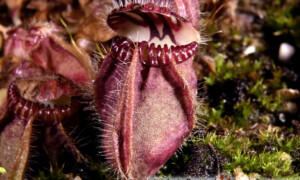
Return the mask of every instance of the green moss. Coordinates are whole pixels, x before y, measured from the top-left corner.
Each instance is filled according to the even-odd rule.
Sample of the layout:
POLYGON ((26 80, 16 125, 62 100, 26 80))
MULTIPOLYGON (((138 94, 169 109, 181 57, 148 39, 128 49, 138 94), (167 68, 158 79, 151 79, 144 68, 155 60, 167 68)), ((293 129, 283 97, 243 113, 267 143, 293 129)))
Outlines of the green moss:
POLYGON ((282 177, 287 175, 291 175, 292 172, 293 174, 293 170, 291 166, 292 161, 289 159, 282 159, 282 157, 284 153, 283 151, 275 152, 264 152, 260 154, 256 155, 246 152, 244 153, 239 150, 238 150, 236 151, 235 151, 231 154, 232 158, 232 162, 229 163, 224 165, 225 170, 231 172, 231 170, 236 168, 237 167, 241 167, 243 171, 247 173, 252 172, 256 172, 264 175, 268 177, 282 177))
POLYGON ((68 180, 69 178, 64 174, 63 174, 62 170, 53 170, 55 171, 51 171, 49 175, 45 175, 45 173, 44 172, 40 172, 39 176, 40 177, 36 179, 39 180, 68 180))
POLYGON ((248 101, 242 101, 236 104, 236 105, 234 109, 234 119, 235 123, 238 127, 242 127, 246 125, 246 124, 248 125, 251 121, 251 116, 254 111, 254 106, 250 101, 250 99, 246 100, 248 101))
POLYGON ((252 139, 248 137, 242 137, 235 135, 231 134, 227 136, 219 136, 214 133, 208 134, 204 140, 205 143, 209 143, 213 145, 219 153, 220 152, 223 156, 230 157, 231 161, 223 165, 223 167, 228 173, 232 173, 235 168, 239 167, 246 173, 252 173, 254 172, 259 173, 266 177, 275 177, 296 176, 300 174, 294 171, 292 165, 293 160, 288 154, 300 145, 300 138, 298 137, 292 138, 286 141, 283 137, 278 137, 277 133, 275 133, 270 131, 265 133, 261 133, 260 139, 252 139), (264 151, 260 152, 254 150, 257 145, 265 145, 271 141, 276 145, 276 150, 271 152, 266 152, 264 151))
POLYGON ((278 0, 276 1, 271 1, 266 10, 267 17, 266 22, 267 26, 275 31, 275 34, 279 35, 284 34, 291 34, 295 39, 297 43, 298 47, 300 47, 300 31, 299 33, 300 25, 300 16, 298 12, 300 7, 300 5, 299 7, 300 2, 299 0, 289 1, 282 1, 278 0))
MULTIPOLYGON (((268 121, 264 121, 263 117, 264 113, 273 112, 280 109, 283 100, 275 94, 276 90, 280 89, 286 86, 284 82, 282 82, 282 71, 276 67, 276 65, 271 61, 264 58, 256 61, 251 61, 250 59, 244 58, 237 62, 233 63, 231 61, 225 62, 225 56, 219 55, 216 61, 216 73, 212 74, 205 78, 205 82, 208 87, 221 84, 226 82, 228 80, 237 82, 241 80, 246 83, 247 88, 243 91, 245 97, 244 99, 233 104, 233 114, 228 114, 228 111, 224 107, 225 99, 220 99, 219 107, 218 106, 206 111, 208 115, 203 118, 212 123, 221 123, 223 126, 225 121, 229 125, 235 127, 243 127, 259 120, 268 123, 268 121), (269 77, 265 79, 264 76, 265 71, 269 71, 273 74, 269 77)), ((226 125, 227 128, 232 129, 226 125)))
POLYGON ((274 91, 278 88, 278 90, 281 86, 277 85, 281 83, 278 82, 279 80, 276 78, 274 78, 274 79, 268 82, 263 79, 259 79, 250 90, 249 93, 257 97, 257 102, 259 102, 261 106, 269 111, 274 111, 278 109, 279 108, 282 101, 280 97, 273 94, 269 94, 273 87, 274 91))
POLYGON ((215 134, 217 133, 213 133, 207 135, 204 140, 205 143, 210 143, 215 146, 216 150, 220 151, 221 152, 227 156, 230 151, 243 150, 243 149, 245 150, 251 146, 252 144, 252 142, 247 138, 238 138, 231 134, 227 136, 219 136, 215 134))
POLYGON ((232 173, 235 168, 239 167, 246 173, 252 173, 254 172, 259 173, 266 177, 271 177, 275 178, 289 176, 295 176, 300 175, 299 173, 293 171, 292 162, 292 158, 286 158, 287 154, 291 152, 295 147, 299 146, 300 141, 299 137, 293 138, 289 140, 285 140, 282 138, 280 138, 276 135, 271 135, 271 132, 261 134, 261 139, 252 139, 248 137, 239 137, 235 135, 231 134, 227 136, 219 136, 214 133, 208 134, 204 140, 205 143, 209 143, 213 145, 219 153, 220 152, 223 156, 230 157, 231 161, 223 165, 224 170, 228 171, 228 173, 232 173), (267 152, 263 151, 261 152, 253 150, 259 144, 265 145, 270 141, 276 141, 277 146, 275 151, 271 152, 267 152))
POLYGON ((298 23, 293 15, 293 10, 297 5, 300 2, 297 0, 293 2, 286 3, 279 1, 275 1, 266 11, 268 19, 267 18, 267 23, 269 23, 274 29, 281 30, 290 29, 294 28, 297 23, 298 23))
POLYGON ((242 101, 236 104, 234 108, 234 111, 233 116, 226 115, 226 111, 225 108, 224 103, 221 103, 219 107, 215 108, 207 108, 205 113, 206 115, 201 116, 201 119, 205 119, 208 123, 208 127, 212 126, 216 124, 220 124, 221 126, 226 127, 230 129, 235 129, 235 127, 240 128, 238 127, 243 127, 250 124, 252 121, 252 114, 256 112, 254 108, 254 106, 249 100, 245 101, 242 101))
POLYGON ((300 146, 300 137, 298 136, 288 139, 283 136, 284 135, 279 135, 279 133, 275 131, 269 131, 265 132, 260 132, 261 138, 259 143, 262 144, 270 143, 274 145, 277 151, 283 151, 289 154, 290 153, 300 146))
POLYGON ((208 123, 213 124, 214 124, 222 120, 223 119, 222 114, 223 114, 225 110, 224 107, 224 103, 223 103, 217 108, 210 108, 206 107, 206 109, 204 108, 205 113, 199 118, 201 119, 205 119, 208 123))
POLYGON ((218 82, 222 82, 229 79, 240 78, 248 77, 250 74, 254 73, 258 73, 260 72, 257 72, 261 70, 263 61, 252 62, 248 59, 242 59, 235 63, 230 62, 232 61, 225 62, 225 56, 221 54, 219 54, 216 58, 216 73, 209 76, 205 78, 205 80, 206 84, 210 86, 213 85, 218 82))

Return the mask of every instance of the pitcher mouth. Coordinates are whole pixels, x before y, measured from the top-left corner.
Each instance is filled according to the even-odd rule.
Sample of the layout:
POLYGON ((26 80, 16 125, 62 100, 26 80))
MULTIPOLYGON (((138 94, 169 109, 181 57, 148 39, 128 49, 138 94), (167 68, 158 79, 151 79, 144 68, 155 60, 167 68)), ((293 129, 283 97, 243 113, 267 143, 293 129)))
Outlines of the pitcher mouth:
POLYGON ((139 52, 139 59, 144 65, 155 66, 167 65, 173 60, 177 63, 183 62, 193 56, 196 52, 201 40, 199 32, 192 26, 190 24, 188 20, 182 17, 169 6, 165 4, 166 6, 157 5, 153 3, 137 4, 139 3, 129 3, 125 4, 117 4, 121 7, 115 7, 107 17, 107 23, 121 38, 116 39, 112 46, 112 51, 117 60, 126 61, 132 56, 132 50, 137 45, 139 52))
POLYGON ((70 81, 60 80, 60 78, 50 76, 52 77, 34 78, 18 79, 11 83, 8 90, 8 103, 7 107, 16 115, 23 119, 28 119, 33 117, 37 119, 40 119, 47 124, 56 124, 60 122, 64 119, 72 115, 79 108, 78 103, 72 92, 74 88, 70 81))
POLYGON ((135 42, 140 42, 145 41, 150 44, 154 43, 156 46, 160 45, 163 47, 166 43, 168 47, 186 45, 194 41, 198 43, 200 42, 200 36, 198 32, 194 27, 189 24, 187 20, 181 17, 170 9, 170 7, 161 7, 156 5, 152 3, 148 3, 143 5, 135 3, 131 3, 126 6, 122 6, 116 9, 113 9, 111 13, 107 16, 107 24, 122 37, 126 37, 135 42))

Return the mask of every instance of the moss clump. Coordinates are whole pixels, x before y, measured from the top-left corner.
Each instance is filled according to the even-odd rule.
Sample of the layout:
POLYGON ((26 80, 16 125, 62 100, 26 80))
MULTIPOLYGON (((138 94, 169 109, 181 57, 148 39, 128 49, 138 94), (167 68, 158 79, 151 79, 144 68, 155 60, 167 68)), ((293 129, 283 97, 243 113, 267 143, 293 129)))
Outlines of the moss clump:
POLYGON ((229 163, 224 165, 225 170, 229 170, 229 172, 232 168, 241 167, 243 171, 248 173, 251 172, 256 172, 261 174, 267 177, 284 177, 290 175, 293 171, 291 167, 291 162, 293 162, 289 159, 282 159, 281 157, 285 154, 283 151, 275 152, 267 152, 261 153, 257 155, 254 155, 250 153, 245 153, 238 151, 236 151, 230 155, 233 157, 232 162, 229 163))
POLYGON ((276 112, 280 107, 282 101, 280 97, 276 95, 275 91, 286 86, 282 79, 282 71, 275 66, 270 60, 264 59, 253 61, 249 59, 245 58, 237 62, 233 63, 230 61, 226 62, 220 55, 216 62, 216 72, 204 79, 208 89, 208 101, 213 108, 208 110, 209 116, 205 116, 201 118, 207 119, 209 123, 220 123, 221 125, 231 129, 230 127, 244 127, 252 123, 263 121, 262 115, 266 113, 276 112))
POLYGON ((248 77, 252 78, 254 80, 258 78, 255 75, 261 71, 263 67, 263 61, 265 60, 256 61, 252 62, 252 61, 246 58, 242 59, 239 61, 235 63, 233 63, 230 61, 225 62, 225 56, 221 54, 220 53, 217 57, 215 65, 216 67, 216 73, 209 76, 205 78, 205 81, 206 85, 211 86, 217 83, 223 82, 230 79, 234 79, 237 78, 242 79, 248 77), (248 75, 252 75, 253 76, 248 76, 248 75))
POLYGON ((273 131, 269 129, 268 130, 263 132, 261 130, 260 132, 260 136, 259 140, 261 140, 256 144, 263 144, 261 145, 268 144, 273 144, 275 148, 276 151, 280 151, 281 150, 289 154, 295 150, 296 148, 300 146, 300 137, 298 136, 297 136, 290 138, 285 137, 282 133, 281 133, 277 131, 280 131, 275 128, 273 131))
POLYGON ((69 178, 64 174, 63 174, 62 170, 55 170, 53 171, 52 171, 48 174, 50 175, 46 175, 44 172, 40 172, 39 177, 38 176, 37 180, 68 180, 69 178))
POLYGON ((232 173, 235 168, 240 167, 243 171, 247 173, 251 173, 255 172, 260 174, 266 177, 277 177, 296 176, 300 175, 299 172, 294 172, 294 168, 292 165, 293 159, 291 156, 287 155, 295 149, 295 148, 299 146, 300 141, 299 137, 286 140, 283 138, 278 138, 277 132, 276 135, 269 136, 270 132, 262 133, 261 132, 261 136, 254 139, 247 137, 242 137, 237 135, 231 134, 227 136, 219 136, 214 133, 208 134, 204 140, 205 143, 209 143, 213 144, 217 151, 219 151, 223 156, 227 156, 231 159, 230 162, 223 164, 223 169, 229 172, 227 173, 232 173), (273 151, 261 150, 256 147, 261 146, 266 147, 270 140, 277 145, 273 151))
POLYGON ((298 46, 300 46, 300 31, 299 33, 300 25, 300 17, 299 12, 300 6, 300 2, 299 0, 289 1, 281 0, 277 0, 275 1, 271 1, 270 0, 269 5, 266 9, 266 13, 267 17, 266 24, 269 27, 274 30, 276 35, 286 34, 290 34, 294 37, 296 41, 298 46))
POLYGON ((244 58, 237 62, 226 61, 219 56, 216 63, 216 73, 211 75, 205 79, 208 90, 208 104, 213 107, 206 107, 206 115, 200 117, 207 120, 208 133, 203 141, 207 144, 212 144, 221 155, 230 159, 228 163, 223 163, 222 168, 229 173, 233 173, 233 170, 239 167, 246 173, 258 173, 264 177, 292 177, 300 175, 294 166, 296 159, 290 155, 296 148, 300 146, 300 137, 296 135, 290 136, 286 134, 295 132, 295 128, 290 128, 288 133, 285 128, 274 128, 273 124, 277 122, 270 120, 275 112, 280 112, 280 108, 283 101, 276 93, 277 90, 286 87, 285 83, 282 79, 283 74, 281 69, 276 66, 273 62, 267 59, 252 61, 250 59, 244 58), (219 94, 215 89, 222 91, 219 94))

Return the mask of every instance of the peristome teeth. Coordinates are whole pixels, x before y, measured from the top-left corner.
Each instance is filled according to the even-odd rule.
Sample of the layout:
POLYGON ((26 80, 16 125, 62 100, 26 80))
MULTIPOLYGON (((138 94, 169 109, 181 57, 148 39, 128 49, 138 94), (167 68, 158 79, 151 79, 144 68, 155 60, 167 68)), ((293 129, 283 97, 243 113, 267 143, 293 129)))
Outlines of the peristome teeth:
POLYGON ((166 44, 164 46, 164 53, 163 53, 165 61, 164 60, 164 65, 169 64, 169 63, 171 60, 171 55, 170 50, 166 44))
POLYGON ((156 57, 157 62, 159 65, 163 65, 162 54, 162 50, 161 45, 157 45, 159 46, 156 48, 156 53, 157 59, 156 57))
POLYGON ((197 50, 198 46, 198 43, 194 42, 191 43, 186 45, 180 46, 172 46, 169 48, 167 44, 164 44, 163 49, 161 45, 158 45, 156 48, 154 43, 150 43, 150 47, 146 41, 142 41, 142 42, 138 44, 139 48, 140 60, 143 64, 151 66, 159 66, 168 65, 171 61, 171 59, 175 60, 176 63, 180 63, 186 60, 194 55, 197 50))
POLYGON ((156 48, 154 43, 153 42, 150 46, 149 51, 149 56, 148 54, 149 61, 147 61, 151 63, 151 65, 156 66, 158 66, 157 56, 156 52, 156 48))
POLYGON ((131 58, 134 46, 133 42, 132 42, 126 38, 122 37, 118 38, 117 38, 114 43, 113 43, 111 48, 112 54, 117 60, 126 62, 130 60, 131 58))
POLYGON ((51 124, 49 125, 55 124, 61 121, 66 118, 70 117, 73 113, 77 111, 77 109, 79 106, 72 101, 70 105, 66 105, 63 107, 54 105, 53 109, 49 104, 44 104, 37 102, 33 102, 29 100, 25 99, 21 96, 18 88, 17 87, 15 82, 13 82, 10 86, 8 90, 8 101, 7 108, 14 112, 14 114, 20 117, 20 118, 27 119, 32 118, 32 117, 40 119, 47 124, 51 124))
MULTIPOLYGON (((154 43, 149 44, 147 41, 143 41, 138 43, 139 59, 143 64, 150 66, 160 66, 167 65, 171 62, 172 58, 176 63, 180 63, 188 59, 193 56, 196 52, 198 47, 198 42, 193 42, 189 44, 180 46, 172 46, 169 48, 167 44, 159 45, 156 48, 154 43)), ((126 62, 130 60, 132 56, 134 45, 135 44, 126 38, 121 37, 121 38, 116 39, 112 46, 112 54, 117 60, 126 62)))
POLYGON ((139 55, 140 61, 144 64, 149 64, 148 61, 148 48, 149 50, 148 43, 146 41, 142 41, 142 42, 138 44, 139 48, 139 55))

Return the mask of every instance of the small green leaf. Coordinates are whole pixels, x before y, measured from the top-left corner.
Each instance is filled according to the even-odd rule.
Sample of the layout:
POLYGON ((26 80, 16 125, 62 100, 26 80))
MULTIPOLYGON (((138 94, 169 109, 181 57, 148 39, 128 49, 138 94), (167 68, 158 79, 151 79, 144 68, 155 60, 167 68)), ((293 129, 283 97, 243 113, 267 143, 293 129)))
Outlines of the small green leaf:
POLYGON ((224 63, 224 57, 221 55, 220 54, 217 58, 216 65, 216 71, 217 73, 221 73, 224 63))
POLYGON ((211 76, 207 77, 205 77, 205 83, 209 86, 213 86, 211 85, 215 84, 215 78, 211 76))
POLYGON ((2 174, 6 174, 8 172, 4 169, 6 168, 0 167, 0 173, 2 174))
POLYGON ((226 80, 232 78, 233 78, 233 72, 229 71, 225 73, 223 78, 226 80))

